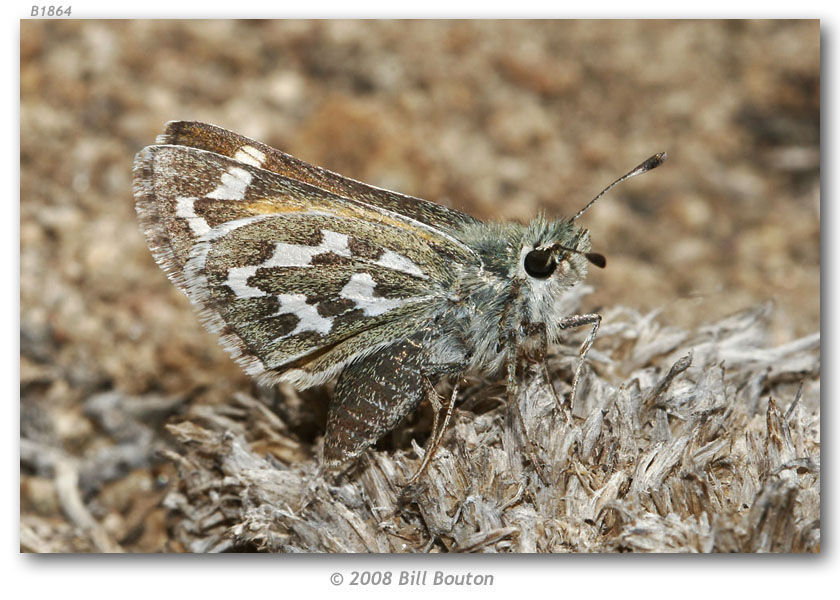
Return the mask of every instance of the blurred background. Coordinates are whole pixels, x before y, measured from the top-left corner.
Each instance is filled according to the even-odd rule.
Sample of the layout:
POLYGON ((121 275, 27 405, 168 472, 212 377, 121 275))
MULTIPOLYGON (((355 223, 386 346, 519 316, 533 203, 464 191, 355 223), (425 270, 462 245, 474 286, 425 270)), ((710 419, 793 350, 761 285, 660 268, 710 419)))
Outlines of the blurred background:
POLYGON ((96 526, 129 550, 169 550, 165 510, 158 506, 172 467, 148 463, 148 456, 112 457, 121 436, 158 436, 150 405, 162 415, 197 398, 222 400, 252 384, 204 330, 190 307, 154 263, 137 226, 130 187, 133 156, 174 119, 202 120, 223 126, 355 179, 439 202, 484 219, 526 221, 542 210, 550 216, 572 215, 607 184, 655 152, 667 151, 671 158, 662 168, 615 189, 580 220, 592 231, 593 249, 608 256, 608 268, 589 275, 594 290, 582 307, 586 312, 620 304, 642 312, 661 310, 660 323, 687 329, 769 300, 774 303, 771 344, 781 343, 820 329, 820 30, 818 21, 21 21, 21 511, 27 528, 26 549, 98 549, 96 538, 78 537, 78 520, 67 524, 67 500, 41 456, 83 457, 87 466, 77 472, 79 493, 96 526), (142 398, 143 429, 117 422, 108 402, 125 404, 125 398, 142 398))

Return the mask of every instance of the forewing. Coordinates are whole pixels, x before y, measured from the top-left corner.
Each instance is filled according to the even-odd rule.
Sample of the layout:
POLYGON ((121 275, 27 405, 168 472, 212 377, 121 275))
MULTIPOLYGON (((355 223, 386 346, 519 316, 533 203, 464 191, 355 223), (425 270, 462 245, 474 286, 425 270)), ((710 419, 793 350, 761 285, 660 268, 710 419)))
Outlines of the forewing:
POLYGON ((347 362, 412 333, 429 318, 452 286, 452 263, 471 264, 477 260, 471 250, 446 234, 405 217, 218 154, 189 147, 164 145, 145 148, 135 159, 135 191, 138 213, 150 247, 163 268, 199 308, 202 319, 211 330, 221 335, 225 346, 250 374, 291 381, 303 386, 322 382, 337 373, 347 362))
POLYGON ((375 187, 309 164, 269 146, 215 126, 198 122, 174 121, 167 124, 166 133, 159 138, 158 143, 188 146, 205 150, 233 158, 317 187, 343 197, 352 198, 370 205, 383 208, 444 231, 452 233, 466 225, 478 222, 473 217, 435 203, 375 187))

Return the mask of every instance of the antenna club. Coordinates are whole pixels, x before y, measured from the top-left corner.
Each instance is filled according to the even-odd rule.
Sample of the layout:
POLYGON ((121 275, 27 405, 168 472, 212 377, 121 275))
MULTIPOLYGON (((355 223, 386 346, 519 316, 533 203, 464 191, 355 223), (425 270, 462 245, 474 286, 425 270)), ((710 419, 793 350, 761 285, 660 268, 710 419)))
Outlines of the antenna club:
POLYGON ((652 156, 645 161, 642 166, 645 172, 656 168, 666 161, 668 158, 668 154, 665 152, 661 152, 652 156))
POLYGON ((602 269, 606 267, 606 258, 602 254, 593 252, 589 252, 584 255, 590 263, 602 269))

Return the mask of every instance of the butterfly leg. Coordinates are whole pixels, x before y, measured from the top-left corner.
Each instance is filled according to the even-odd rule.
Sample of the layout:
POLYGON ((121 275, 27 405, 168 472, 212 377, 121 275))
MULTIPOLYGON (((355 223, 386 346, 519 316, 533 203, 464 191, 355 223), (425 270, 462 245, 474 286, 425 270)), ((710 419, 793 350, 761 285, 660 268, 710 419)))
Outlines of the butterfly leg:
POLYGON ((516 374, 517 356, 518 352, 515 351, 511 353, 507 363, 507 389, 508 405, 513 412, 522 430, 528 450, 529 457, 539 477, 543 483, 547 485, 549 481, 543 469, 538 457, 538 449, 536 444, 531 438, 528 432, 519 404, 517 390, 518 392, 518 385, 516 374))
POLYGON ((550 377, 547 361, 548 349, 548 342, 547 329, 545 323, 542 322, 538 323, 532 323, 524 324, 526 335, 537 335, 539 344, 535 360, 540 363, 543 377, 547 386, 548 386, 555 401, 557 408, 562 407, 563 403, 556 391, 550 377))
POLYGON ((580 315, 573 315, 565 318, 560 321, 559 326, 562 329, 566 329, 584 326, 585 325, 592 325, 592 329, 581 347, 578 364, 575 371, 571 394, 569 398, 569 408, 573 407, 580 377, 581 377, 586 355, 594 341, 602 319, 601 315, 593 313, 580 315))
POLYGON ((456 399, 459 386, 457 381, 453 388, 443 423, 438 430, 440 403, 436 398, 437 394, 432 387, 431 394, 434 394, 437 405, 434 405, 435 411, 432 434, 425 452, 423 460, 420 466, 413 476, 409 479, 406 485, 410 485, 414 483, 427 468, 440 444, 451 417, 456 399))

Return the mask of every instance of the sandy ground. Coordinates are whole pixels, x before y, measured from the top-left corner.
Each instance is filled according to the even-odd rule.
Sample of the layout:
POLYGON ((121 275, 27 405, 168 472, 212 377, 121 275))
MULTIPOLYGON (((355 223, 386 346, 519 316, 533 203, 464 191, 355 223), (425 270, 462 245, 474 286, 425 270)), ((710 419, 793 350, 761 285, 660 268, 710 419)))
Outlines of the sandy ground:
MULTIPOLYGON (((89 550, 97 546, 77 535, 79 515, 70 519, 58 466, 78 460, 76 490, 87 515, 126 551, 174 550, 161 500, 175 472, 169 463, 130 456, 114 463, 112 448, 121 435, 147 436, 145 449, 167 444, 159 423, 194 402, 219 402, 252 385, 197 321, 189 305, 156 266, 137 227, 131 191, 131 160, 172 119, 204 120, 256 138, 304 159, 366 182, 440 202, 485 219, 525 221, 541 210, 551 216, 572 214, 607 183, 653 153, 664 150, 672 157, 662 168, 617 188, 584 216, 596 250, 608 256, 608 269, 589 276, 595 292, 584 301, 587 311, 622 304, 643 312, 662 309, 661 323, 688 328, 766 301, 773 301, 773 343, 782 343, 820 329, 820 38, 818 21, 384 22, 23 21, 21 27, 21 433, 27 449, 21 476, 21 515, 52 549, 89 550), (137 398, 143 429, 127 434, 106 406, 109 398, 137 398), (58 458, 43 464, 29 455, 55 452, 58 458)), ((298 426, 314 437, 323 425, 323 414, 300 415, 298 426)))

